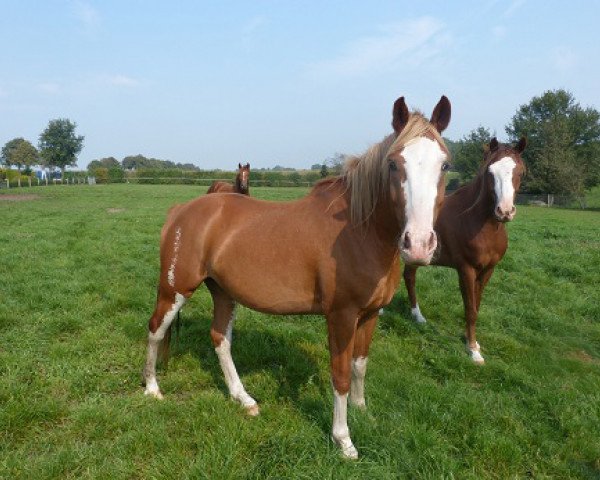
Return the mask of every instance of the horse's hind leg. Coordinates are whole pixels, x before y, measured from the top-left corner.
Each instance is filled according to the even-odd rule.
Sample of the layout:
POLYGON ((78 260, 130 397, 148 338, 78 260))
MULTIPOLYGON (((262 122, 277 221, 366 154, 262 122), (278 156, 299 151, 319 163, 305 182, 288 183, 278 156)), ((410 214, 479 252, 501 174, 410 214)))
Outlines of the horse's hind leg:
POLYGON ((351 404, 361 409, 366 409, 366 405, 364 391, 364 384, 367 366, 368 354, 374 330, 376 326, 378 318, 378 312, 373 312, 359 320, 356 331, 353 351, 352 366, 352 376, 349 399, 351 404))
POLYGON ((405 266, 403 275, 411 306, 411 314, 414 320, 418 323, 426 323, 426 319, 422 314, 419 307, 416 296, 416 275, 417 267, 411 266, 405 266))
POLYGON ((156 364, 157 356, 160 344, 165 340, 165 336, 178 312, 185 302, 186 298, 182 295, 173 291, 167 292, 160 288, 159 289, 156 308, 149 322, 149 331, 147 357, 144 369, 144 377, 146 388, 144 393, 162 399, 162 395, 159 388, 156 378, 156 364))
POLYGON ((239 377, 231 355, 232 333, 233 326, 235 319, 235 312, 236 304, 232 298, 215 282, 207 279, 206 284, 210 291, 213 299, 214 309, 213 321, 211 327, 211 336, 228 389, 231 397, 241 403, 249 415, 254 416, 258 415, 259 409, 257 402, 247 393, 239 377))

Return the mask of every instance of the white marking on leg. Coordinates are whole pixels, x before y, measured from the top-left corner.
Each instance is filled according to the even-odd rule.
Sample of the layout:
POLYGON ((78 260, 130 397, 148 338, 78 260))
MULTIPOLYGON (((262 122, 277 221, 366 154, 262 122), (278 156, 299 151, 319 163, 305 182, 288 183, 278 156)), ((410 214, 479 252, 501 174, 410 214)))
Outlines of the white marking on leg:
POLYGON ((181 231, 181 227, 177 227, 176 234, 174 242, 173 250, 173 254, 171 264, 167 276, 168 283, 173 287, 175 284, 175 267, 177 263, 178 257, 178 252, 180 247, 181 231))
POLYGON ((368 357, 360 357, 352 359, 352 377, 350 395, 350 402, 354 405, 362 409, 366 409, 366 404, 364 394, 364 381, 366 372, 368 357))
POLYGON ((250 415, 258 415, 258 410, 257 403, 246 391, 239 377, 231 355, 231 345, 228 339, 224 338, 219 346, 215 348, 224 376, 230 395, 234 399, 240 402, 250 415))
POLYGON ((480 364, 484 364, 485 362, 484 357, 481 355, 480 350, 480 346, 477 341, 474 348, 467 345, 467 352, 470 354, 471 358, 475 363, 480 364))
POLYGON ((426 323, 426 319, 422 314, 421 312, 418 304, 413 308, 411 308, 411 313, 414 320, 418 323, 426 323))
POLYGON ((340 446, 344 457, 352 459, 358 459, 358 453, 352 442, 347 422, 347 405, 348 393, 340 395, 334 387, 334 410, 333 415, 332 438, 334 442, 340 446))
POLYGON ((156 378, 156 363, 159 344, 163 339, 167 329, 168 329, 180 308, 182 307, 186 300, 182 294, 175 293, 175 302, 170 310, 165 314, 159 327, 154 333, 149 332, 148 341, 147 357, 144 370, 144 375, 146 383, 145 395, 151 395, 162 400, 163 397, 160 391, 156 378))

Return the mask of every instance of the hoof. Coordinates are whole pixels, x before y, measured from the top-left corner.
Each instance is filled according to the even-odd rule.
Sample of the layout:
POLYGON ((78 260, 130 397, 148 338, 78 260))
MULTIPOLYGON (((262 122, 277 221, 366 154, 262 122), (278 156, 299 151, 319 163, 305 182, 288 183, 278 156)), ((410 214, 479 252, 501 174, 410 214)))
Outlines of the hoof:
POLYGON ((475 346, 476 347, 471 347, 467 346, 467 351, 469 354, 472 360, 475 364, 482 365, 485 363, 484 357, 481 355, 480 350, 480 346, 477 342, 475 346))
POLYGON ((415 322, 419 324, 422 324, 426 323, 426 319, 422 314, 418 305, 415 307, 411 308, 411 314, 415 322))
POLYGON ((151 396, 159 400, 163 400, 164 397, 160 391, 155 391, 146 389, 143 393, 147 396, 151 396))
POLYGON ((485 361, 481 354, 477 351, 473 351, 475 352, 471 352, 471 358, 474 363, 478 365, 482 365, 485 364, 485 361))
POLYGON ((354 460, 358 459, 358 452, 356 448, 352 445, 348 448, 342 448, 342 456, 345 458, 349 459, 354 460))
POLYGON ((258 404, 255 404, 244 408, 246 409, 246 414, 252 417, 258 416, 260 412, 260 410, 258 404))
POLYGON ((352 443, 349 437, 347 437, 338 441, 332 435, 332 441, 340 447, 342 456, 347 459, 355 460, 358 459, 358 452, 352 443))
POLYGON ((350 400, 351 405, 361 411, 366 411, 367 409, 366 403, 364 397, 363 399, 357 400, 355 401, 351 399, 350 400))

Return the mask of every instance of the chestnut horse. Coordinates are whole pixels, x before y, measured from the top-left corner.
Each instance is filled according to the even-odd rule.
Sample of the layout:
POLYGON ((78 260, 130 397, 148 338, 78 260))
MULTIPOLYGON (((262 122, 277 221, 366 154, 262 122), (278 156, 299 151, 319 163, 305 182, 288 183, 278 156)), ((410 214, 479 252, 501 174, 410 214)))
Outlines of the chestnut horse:
MULTIPOLYGON (((435 255, 431 264, 452 267, 458 271, 460 287, 463 299, 466 325, 466 348, 473 361, 479 364, 485 363, 475 335, 475 325, 483 291, 491 276, 497 263, 503 258, 508 246, 508 235, 504 224, 513 219, 516 213, 514 202, 525 168, 521 155, 526 146, 526 139, 522 138, 514 147, 499 144, 494 137, 484 152, 484 162, 475 179, 446 198, 443 204, 435 226, 439 244, 439 255, 435 255)), ((414 319, 421 323, 426 321, 420 310, 416 297, 415 284, 417 266, 408 266, 404 267, 404 278, 411 305, 411 312, 414 319)))
POLYGON ((237 193, 249 195, 249 186, 250 164, 248 163, 243 166, 239 162, 238 167, 238 171, 233 186, 231 183, 220 181, 216 181, 212 183, 207 192, 208 193, 237 193))
POLYGON ((246 391, 237 373, 231 354, 232 330, 237 302, 257 311, 273 314, 320 314, 326 316, 334 400, 332 437, 347 458, 356 458, 358 454, 351 440, 347 423, 347 400, 364 409, 364 381, 369 347, 380 307, 389 303, 400 280, 400 257, 407 263, 428 264, 437 246, 433 225, 443 199, 448 152, 440 135, 450 121, 451 105, 444 95, 435 108, 429 121, 419 113, 409 113, 403 96, 393 104, 393 132, 361 156, 347 160, 343 176, 320 181, 305 198, 289 202, 269 202, 242 195, 218 194, 205 195, 174 210, 162 228, 160 254, 161 265, 156 308, 150 320, 147 358, 144 370, 146 394, 161 398, 155 370, 157 354, 177 312, 203 281, 212 295, 214 310, 210 333, 231 397, 240 402, 249 415, 258 415, 258 404, 246 391), (250 248, 252 255, 238 255, 250 248))

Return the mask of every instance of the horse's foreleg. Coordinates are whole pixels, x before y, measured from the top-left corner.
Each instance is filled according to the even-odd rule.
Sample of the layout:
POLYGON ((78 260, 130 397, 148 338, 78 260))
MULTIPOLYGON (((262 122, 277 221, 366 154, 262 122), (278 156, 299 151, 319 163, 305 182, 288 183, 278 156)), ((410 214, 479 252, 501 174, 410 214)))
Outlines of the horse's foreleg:
POLYGON ((416 296, 416 275, 417 267, 407 265, 404 269, 403 275, 405 282, 406 287, 408 294, 411 307, 411 314, 414 320, 418 323, 425 323, 426 321, 425 317, 422 314, 419 307, 416 296))
POLYGON ((332 434, 333 441, 340 446, 345 457, 354 459, 358 458, 358 453, 352 442, 347 422, 347 403, 351 382, 351 364, 357 321, 357 312, 337 312, 327 314, 332 382, 334 399, 332 434))
POLYGON ((362 409, 366 409, 366 405, 364 393, 364 382, 366 373, 369 349, 379 313, 375 312, 360 320, 357 327, 354 344, 352 363, 352 377, 350 391, 350 403, 362 409))
POLYGON ((484 359, 480 352, 480 347, 476 340, 475 333, 475 327, 477 316, 477 309, 478 301, 477 297, 476 272, 470 267, 465 267, 459 271, 459 281, 463 300, 466 326, 466 348, 472 359, 475 363, 484 364, 484 359))
POLYGON ((149 329, 147 357, 144 369, 145 391, 145 395, 151 395, 162 400, 162 396, 156 378, 156 363, 158 351, 161 342, 165 339, 165 335, 169 329, 174 318, 179 310, 185 302, 185 297, 178 293, 167 293, 159 290, 156 308, 149 322, 149 329))
MULTIPOLYGON (((478 274, 475 283, 475 308, 476 312, 471 329, 472 329, 472 336, 475 341, 475 345, 480 349, 481 348, 479 344, 476 339, 476 322, 477 318, 478 318, 483 291, 485 288, 492 275, 494 270, 494 265, 485 269, 478 274)), ((484 360, 479 351, 479 357, 481 357, 481 361, 477 363, 483 363, 484 360)))
POLYGON ((240 379, 231 355, 232 331, 235 319, 235 311, 236 305, 232 298, 228 295, 213 281, 206 281, 207 285, 213 297, 214 311, 213 321, 211 327, 211 336, 228 389, 231 397, 240 403, 246 410, 249 415, 254 416, 259 415, 259 408, 257 403, 246 391, 240 379))

